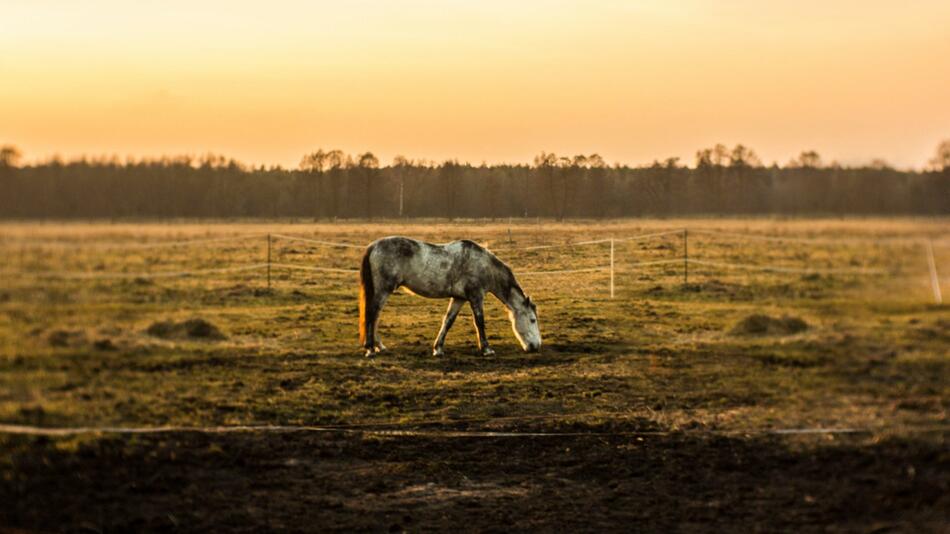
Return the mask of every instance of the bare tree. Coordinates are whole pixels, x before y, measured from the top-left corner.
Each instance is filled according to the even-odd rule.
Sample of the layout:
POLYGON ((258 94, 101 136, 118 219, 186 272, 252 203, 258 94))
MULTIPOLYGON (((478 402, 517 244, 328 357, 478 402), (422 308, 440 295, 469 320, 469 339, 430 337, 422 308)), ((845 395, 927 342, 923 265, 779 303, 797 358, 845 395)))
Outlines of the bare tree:
POLYGON ((456 199, 459 175, 461 174, 461 167, 457 160, 446 160, 439 170, 439 176, 444 185, 445 197, 445 211, 449 220, 453 220, 456 212, 456 199))
POLYGON ((737 144, 733 149, 729 156, 730 161, 729 165, 734 168, 757 167, 762 166, 761 161, 753 150, 741 144, 737 144))
POLYGON ((589 188, 589 197, 593 206, 591 210, 594 215, 598 217, 604 217, 608 211, 609 204, 607 170, 607 164, 599 154, 595 153, 587 157, 589 188))
POLYGON ((808 150, 800 153, 800 154, 797 158, 790 161, 788 166, 793 168, 816 169, 822 167, 822 160, 819 154, 813 150, 808 150))
POLYGON ((394 169, 399 180, 399 191, 398 214, 400 218, 404 217, 405 178, 409 168, 414 164, 402 155, 395 156, 391 167, 394 169))
POLYGON ((935 156, 929 162, 932 168, 938 171, 942 171, 950 169, 950 140, 944 140, 937 148, 935 156))
POLYGON ((379 165, 378 158, 370 152, 365 152, 359 156, 357 165, 363 178, 364 187, 363 190, 365 196, 364 200, 365 210, 364 214, 366 218, 372 219, 373 215, 373 198, 377 193, 373 188, 373 183, 375 179, 379 165))
POLYGON ((0 167, 17 167, 22 156, 22 154, 19 149, 11 145, 5 145, 0 148, 0 167))
POLYGON ((499 214, 498 207, 502 186, 502 182, 504 173, 497 167, 491 167, 483 166, 484 171, 487 175, 484 182, 485 194, 489 217, 494 221, 499 214))
POLYGON ((340 203, 342 175, 352 164, 351 158, 338 149, 334 149, 325 153, 325 163, 327 171, 322 177, 326 180, 329 192, 325 196, 329 198, 328 209, 328 216, 335 218, 340 215, 340 203))
POLYGON ((553 153, 547 153, 543 151, 538 155, 534 157, 534 164, 543 182, 542 188, 546 191, 551 209, 554 210, 557 203, 556 171, 558 164, 558 157, 553 153))
POLYGON ((303 156, 299 165, 300 170, 315 172, 323 172, 326 166, 328 153, 324 152, 322 149, 318 149, 317 151, 303 156))
POLYGON ((887 161, 881 158, 873 158, 869 165, 869 168, 880 171, 889 170, 893 168, 887 161))
POLYGON ((328 169, 342 169, 348 167, 351 162, 351 158, 338 149, 327 151, 324 158, 328 169))
POLYGON ((317 151, 304 155, 299 164, 299 169, 305 173, 305 179, 306 189, 304 193, 305 198, 309 198, 309 202, 312 206, 312 215, 315 219, 319 217, 320 211, 320 195, 322 187, 323 175, 327 161, 327 153, 322 149, 318 149, 317 151))

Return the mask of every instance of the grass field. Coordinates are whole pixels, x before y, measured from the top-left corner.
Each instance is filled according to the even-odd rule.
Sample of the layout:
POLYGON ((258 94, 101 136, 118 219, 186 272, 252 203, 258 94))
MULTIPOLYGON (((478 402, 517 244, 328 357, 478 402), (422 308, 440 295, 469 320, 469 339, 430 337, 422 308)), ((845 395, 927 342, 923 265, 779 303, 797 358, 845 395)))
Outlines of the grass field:
POLYGON ((393 222, 318 224, 3 224, 0 233, 0 423, 43 427, 277 425, 336 426, 340 430, 218 433, 175 432, 141 435, 87 434, 69 437, 0 436, 0 526, 43 529, 171 529, 426 530, 461 526, 480 530, 631 529, 658 531, 727 528, 731 530, 944 530, 950 519, 950 425, 950 309, 935 304, 924 238, 931 238, 941 289, 950 294, 950 221, 940 219, 771 220, 692 219, 557 223, 393 222), (397 233, 439 242, 465 237, 487 245, 512 267, 538 307, 544 343, 541 354, 521 353, 499 303, 491 298, 485 313, 495 356, 478 356, 468 310, 449 334, 445 357, 435 359, 430 349, 447 302, 398 294, 388 301, 380 327, 389 351, 365 360, 357 347, 357 282, 355 273, 295 269, 289 265, 356 270, 362 250, 271 237, 271 283, 266 269, 268 233, 363 245, 378 237, 397 233), (635 241, 622 239, 688 227, 689 279, 685 284, 681 231, 635 241), (615 298, 610 298, 610 243, 523 250, 613 237, 615 298), (768 432, 804 428, 857 428, 857 433, 789 435, 768 432), (568 433, 504 438, 463 432, 568 433), (175 277, 160 274, 242 267, 249 269, 175 277), (544 274, 548 271, 596 269, 600 271, 544 274))

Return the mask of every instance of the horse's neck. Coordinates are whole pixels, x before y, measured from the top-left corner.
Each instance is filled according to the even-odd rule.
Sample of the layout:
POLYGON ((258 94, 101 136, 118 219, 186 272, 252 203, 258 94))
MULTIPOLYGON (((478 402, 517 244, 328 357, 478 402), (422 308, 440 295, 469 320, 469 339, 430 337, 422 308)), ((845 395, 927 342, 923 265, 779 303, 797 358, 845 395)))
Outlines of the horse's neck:
POLYGON ((519 309, 523 304, 524 296, 522 291, 512 277, 509 281, 505 276, 494 276, 495 284, 488 290, 497 297, 504 305, 510 309, 519 309))

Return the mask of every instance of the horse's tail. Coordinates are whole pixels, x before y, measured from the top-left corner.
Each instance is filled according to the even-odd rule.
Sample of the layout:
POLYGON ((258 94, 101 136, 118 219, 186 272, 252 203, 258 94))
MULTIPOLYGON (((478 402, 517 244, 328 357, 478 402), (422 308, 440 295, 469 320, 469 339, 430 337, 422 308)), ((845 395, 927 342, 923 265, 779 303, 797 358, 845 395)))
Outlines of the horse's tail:
POLYGON ((373 249, 372 245, 365 252, 363 256, 360 271, 359 323, 360 343, 365 346, 368 333, 371 327, 371 322, 374 320, 372 310, 368 309, 374 299, 374 285, 370 260, 370 255, 373 249))

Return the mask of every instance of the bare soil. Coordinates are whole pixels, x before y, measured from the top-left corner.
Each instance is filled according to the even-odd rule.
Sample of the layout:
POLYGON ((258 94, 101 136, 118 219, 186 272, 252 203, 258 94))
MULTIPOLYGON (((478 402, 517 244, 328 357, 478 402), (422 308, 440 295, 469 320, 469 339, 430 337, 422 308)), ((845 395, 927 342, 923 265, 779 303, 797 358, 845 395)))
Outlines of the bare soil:
POLYGON ((729 437, 684 433, 666 435, 499 438, 368 437, 350 434, 290 433, 276 434, 180 435, 98 439, 82 443, 72 452, 58 450, 55 439, 5 438, 2 450, 12 458, 0 485, 0 524, 27 529, 102 532, 159 531, 370 531, 383 532, 444 530, 515 531, 755 531, 940 532, 950 523, 950 454, 940 442, 889 438, 871 442, 859 437, 807 437, 804 442, 775 437, 729 437))

